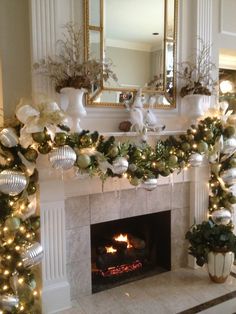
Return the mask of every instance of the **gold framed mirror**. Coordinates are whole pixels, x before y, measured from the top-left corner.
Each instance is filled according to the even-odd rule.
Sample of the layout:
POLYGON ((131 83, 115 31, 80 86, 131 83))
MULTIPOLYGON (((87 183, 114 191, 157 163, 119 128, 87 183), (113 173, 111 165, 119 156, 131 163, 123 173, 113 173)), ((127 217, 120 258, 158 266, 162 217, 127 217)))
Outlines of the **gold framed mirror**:
POLYGON ((132 104, 137 91, 141 88, 145 104, 154 108, 167 109, 172 109, 176 107, 176 86, 177 30, 178 0, 88 0, 84 0, 84 21, 85 26, 84 35, 85 61, 92 59, 97 59, 108 62, 112 62, 112 69, 116 74, 118 78, 118 83, 110 79, 106 82, 101 79, 100 84, 93 86, 92 90, 87 97, 87 106, 111 107, 120 108, 124 106, 124 100, 132 104))

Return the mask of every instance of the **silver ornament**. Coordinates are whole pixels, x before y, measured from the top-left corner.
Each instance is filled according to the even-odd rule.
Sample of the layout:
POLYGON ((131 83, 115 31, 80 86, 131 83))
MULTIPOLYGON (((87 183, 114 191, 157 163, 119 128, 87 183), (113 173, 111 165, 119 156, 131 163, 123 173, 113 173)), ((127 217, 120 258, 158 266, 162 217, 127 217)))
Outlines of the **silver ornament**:
POLYGON ((236 183, 236 168, 233 168, 226 170, 221 173, 221 177, 226 184, 231 185, 236 183))
POLYGON ((156 188, 158 184, 158 180, 155 178, 150 178, 146 180, 142 183, 142 188, 146 189, 147 191, 151 191, 155 189, 156 188))
POLYGON ((228 225, 230 223, 231 219, 231 212, 229 210, 222 208, 222 209, 214 211, 212 214, 212 219, 215 224, 220 225, 228 225))
POLYGON ((3 146, 11 148, 12 147, 14 147, 18 145, 19 139, 13 128, 4 128, 0 133, 0 142, 1 142, 3 146))
POLYGON ((68 169, 72 168, 76 160, 76 154, 75 152, 70 146, 66 145, 64 146, 62 146, 53 150, 49 153, 49 160, 53 168, 58 169, 68 170, 68 169))
POLYGON ((27 268, 30 268, 40 263, 43 257, 43 249, 40 243, 36 242, 33 244, 24 250, 26 251, 21 253, 22 263, 23 261, 23 266, 27 268))
POLYGON ((190 156, 189 161, 190 165, 193 167, 197 167, 201 166, 201 165, 203 161, 203 156, 201 154, 197 153, 194 153, 190 156))
POLYGON ((229 187, 229 191, 234 195, 232 196, 236 196, 236 185, 233 185, 229 187))
POLYGON ((234 152, 236 148, 236 139, 234 138, 228 138, 230 139, 226 139, 223 144, 223 148, 222 152, 225 154, 229 154, 234 152))
POLYGON ((5 295, 0 295, 0 308, 4 310, 12 312, 13 309, 19 305, 19 300, 18 296, 7 294, 5 295))
POLYGON ((128 168, 128 164, 129 165, 127 160, 123 157, 118 157, 113 161, 112 165, 113 165, 112 171, 114 174, 118 174, 120 175, 126 172, 128 168))
POLYGON ((20 193, 24 190, 27 184, 27 178, 22 172, 11 170, 5 170, 0 173, 0 191, 3 193, 8 194, 12 196, 18 195, 20 193))

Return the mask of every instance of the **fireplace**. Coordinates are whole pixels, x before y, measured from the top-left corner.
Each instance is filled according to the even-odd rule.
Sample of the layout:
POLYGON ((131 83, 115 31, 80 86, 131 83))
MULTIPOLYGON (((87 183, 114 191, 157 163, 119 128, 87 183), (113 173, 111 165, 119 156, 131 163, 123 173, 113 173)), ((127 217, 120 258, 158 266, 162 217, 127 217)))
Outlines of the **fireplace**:
POLYGON ((95 293, 125 283, 143 278, 154 274, 163 272, 171 269, 171 217, 170 210, 153 214, 144 215, 135 217, 100 223, 91 225, 91 260, 92 282, 92 292, 95 293))

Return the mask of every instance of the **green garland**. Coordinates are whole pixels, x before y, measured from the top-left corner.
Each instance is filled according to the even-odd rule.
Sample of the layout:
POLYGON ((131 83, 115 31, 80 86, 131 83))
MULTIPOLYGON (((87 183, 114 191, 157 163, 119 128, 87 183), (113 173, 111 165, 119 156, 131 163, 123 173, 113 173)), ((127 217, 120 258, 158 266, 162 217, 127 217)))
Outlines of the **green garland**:
MULTIPOLYGON (((28 173, 27 165, 19 156, 20 152, 28 162, 34 164, 38 157, 38 152, 42 154, 48 154, 56 148, 67 145, 73 149, 77 157, 74 165, 82 172, 99 175, 103 181, 108 177, 120 177, 125 176, 135 187, 149 179, 169 175, 175 171, 179 171, 190 166, 190 157, 195 153, 207 155, 211 164, 209 208, 210 213, 223 207, 232 210, 232 204, 236 204, 236 198, 229 189, 228 185, 223 182, 221 176, 226 170, 236 167, 236 154, 232 153, 225 154, 219 149, 220 143, 234 136, 235 132, 235 127, 224 121, 219 117, 207 117, 196 125, 192 125, 185 134, 175 137, 171 136, 164 140, 159 140, 154 148, 145 143, 138 145, 130 143, 118 143, 114 137, 106 139, 97 132, 84 131, 79 134, 70 132, 64 127, 59 125, 60 131, 56 133, 54 138, 50 136, 46 127, 42 132, 32 133, 33 144, 25 148, 19 144, 12 147, 7 147, 0 143, 0 171, 8 169, 28 173), (115 174, 109 166, 113 164, 117 157, 124 157, 130 165, 124 174, 115 174)), ((27 211, 30 196, 34 195, 37 191, 38 174, 36 169, 28 177, 28 182, 26 188, 16 196, 1 193, 0 204, 0 240, 1 244, 0 251, 1 256, 0 269, 0 296, 18 295, 20 304, 11 308, 4 308, 0 313, 40 313, 40 305, 39 293, 34 276, 34 271, 23 266, 21 253, 24 248, 38 240, 39 236, 39 216, 34 213, 26 219, 22 219, 22 212, 27 211)), ((13 127, 18 137, 24 125, 19 123, 13 127)))

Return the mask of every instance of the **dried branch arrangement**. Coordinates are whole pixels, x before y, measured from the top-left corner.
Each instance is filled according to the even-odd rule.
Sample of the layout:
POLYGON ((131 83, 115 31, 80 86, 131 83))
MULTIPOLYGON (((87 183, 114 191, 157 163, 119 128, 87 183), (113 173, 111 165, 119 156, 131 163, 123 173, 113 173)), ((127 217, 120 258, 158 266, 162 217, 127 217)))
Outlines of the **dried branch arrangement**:
POLYGON ((35 70, 44 75, 48 76, 53 83, 57 92, 59 92, 61 88, 65 87, 84 88, 90 90, 93 85, 99 85, 101 80, 107 81, 110 78, 117 81, 116 75, 112 70, 112 64, 111 60, 100 61, 100 60, 91 59, 85 62, 82 61, 82 52, 83 50, 81 46, 82 40, 82 32, 76 30, 75 25, 71 23, 64 25, 65 31, 63 35, 63 39, 57 41, 57 47, 58 53, 54 56, 49 56, 33 64, 35 70))
POLYGON ((200 39, 199 39, 201 46, 200 50, 196 50, 196 54, 193 55, 191 59, 196 61, 185 61, 178 64, 178 68, 177 75, 179 79, 183 81, 184 86, 180 89, 180 96, 183 97, 187 95, 195 94, 206 95, 211 95, 215 89, 217 82, 212 76, 212 72, 217 66, 211 61, 210 57, 210 53, 211 45, 205 43, 200 39))

